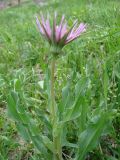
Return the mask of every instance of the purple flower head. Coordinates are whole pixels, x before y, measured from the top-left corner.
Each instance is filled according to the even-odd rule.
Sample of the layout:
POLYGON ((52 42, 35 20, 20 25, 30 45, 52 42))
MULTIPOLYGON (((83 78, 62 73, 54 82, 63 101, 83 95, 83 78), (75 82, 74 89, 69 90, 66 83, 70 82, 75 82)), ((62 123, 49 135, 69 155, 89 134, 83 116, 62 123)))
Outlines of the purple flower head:
POLYGON ((36 18, 36 22, 39 30, 42 36, 45 37, 45 38, 49 43, 51 45, 55 48, 57 48, 61 49, 66 45, 72 41, 78 38, 82 33, 86 31, 86 24, 82 23, 81 23, 78 25, 77 21, 74 22, 72 27, 70 29, 68 26, 66 21, 65 20, 64 14, 62 17, 59 25, 58 26, 56 21, 57 17, 57 14, 55 13, 53 21, 53 25, 51 28, 49 18, 48 16, 46 20, 45 19, 43 15, 41 15, 41 20, 40 22, 37 16, 36 18))

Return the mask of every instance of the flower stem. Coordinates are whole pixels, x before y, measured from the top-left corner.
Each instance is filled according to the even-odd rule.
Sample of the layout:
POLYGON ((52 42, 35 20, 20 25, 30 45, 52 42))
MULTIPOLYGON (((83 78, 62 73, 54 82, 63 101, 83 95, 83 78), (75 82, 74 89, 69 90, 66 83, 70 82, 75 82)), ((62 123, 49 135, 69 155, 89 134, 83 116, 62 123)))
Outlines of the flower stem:
POLYGON ((52 124, 54 124, 55 119, 56 115, 55 106, 55 99, 54 86, 55 79, 54 79, 55 65, 55 59, 52 59, 51 66, 51 112, 52 124))
POLYGON ((57 116, 56 112, 57 110, 55 104, 55 95, 54 86, 55 80, 54 76, 55 70, 55 59, 53 58, 51 62, 51 118, 53 129, 53 134, 52 132, 53 137, 54 153, 53 158, 54 156, 54 160, 62 160, 62 152, 61 141, 60 137, 61 137, 60 135, 58 136, 55 135, 54 131, 56 130, 57 124, 56 125, 57 121, 57 116))

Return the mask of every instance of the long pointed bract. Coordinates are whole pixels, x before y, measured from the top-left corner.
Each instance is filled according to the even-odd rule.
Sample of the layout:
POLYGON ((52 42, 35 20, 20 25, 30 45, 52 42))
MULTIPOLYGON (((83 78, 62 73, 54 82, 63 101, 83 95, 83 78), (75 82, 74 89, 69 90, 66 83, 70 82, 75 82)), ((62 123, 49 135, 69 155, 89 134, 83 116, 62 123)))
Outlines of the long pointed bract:
POLYGON ((36 22, 40 32, 43 36, 45 36, 48 42, 53 45, 54 48, 61 48, 61 49, 67 44, 71 42, 77 38, 84 32, 85 32, 86 28, 86 24, 82 23, 80 23, 78 27, 77 23, 77 19, 73 24, 73 26, 69 29, 68 30, 67 23, 66 21, 65 23, 65 19, 64 14, 62 17, 59 25, 58 26, 56 21, 57 17, 57 13, 55 13, 54 16, 53 21, 53 25, 51 30, 49 19, 49 17, 47 17, 46 22, 44 17, 42 13, 41 17, 41 21, 40 22, 38 18, 36 18, 36 22))

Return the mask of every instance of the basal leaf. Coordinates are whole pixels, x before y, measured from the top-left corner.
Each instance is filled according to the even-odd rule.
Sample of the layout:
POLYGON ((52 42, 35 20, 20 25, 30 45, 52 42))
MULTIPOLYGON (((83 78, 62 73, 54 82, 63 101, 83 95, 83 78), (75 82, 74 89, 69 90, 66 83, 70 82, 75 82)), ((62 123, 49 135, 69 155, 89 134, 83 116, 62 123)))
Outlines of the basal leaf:
POLYGON ((10 93, 7 100, 8 106, 8 113, 13 119, 17 121, 21 121, 21 119, 16 109, 16 104, 17 106, 15 99, 14 98, 10 93))
POLYGON ((17 128, 23 138, 27 141, 31 140, 30 139, 27 127, 20 123, 15 124, 17 125, 17 128))
POLYGON ((81 96, 81 93, 77 98, 73 105, 71 106, 73 107, 68 108, 64 111, 63 118, 63 120, 61 121, 65 122, 76 119, 77 118, 81 115, 81 109, 84 102, 84 97, 81 96))
POLYGON ((94 148, 95 148, 100 137, 107 123, 108 122, 111 115, 109 112, 105 112, 107 113, 102 113, 99 115, 97 121, 96 119, 96 123, 89 124, 86 130, 81 133, 79 137, 79 148, 80 146, 78 154, 76 158, 76 160, 83 160, 85 157, 86 153, 90 151, 94 148))
POLYGON ((54 151, 53 142, 51 141, 50 140, 48 137, 44 136, 42 136, 43 142, 46 147, 53 153, 54 153, 54 151))

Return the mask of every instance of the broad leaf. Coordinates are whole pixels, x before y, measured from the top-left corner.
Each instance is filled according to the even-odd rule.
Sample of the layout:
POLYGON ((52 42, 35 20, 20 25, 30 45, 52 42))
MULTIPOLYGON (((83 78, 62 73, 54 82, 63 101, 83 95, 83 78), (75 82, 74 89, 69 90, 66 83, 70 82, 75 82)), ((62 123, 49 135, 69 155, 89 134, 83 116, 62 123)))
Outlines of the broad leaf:
POLYGON ((67 87, 65 88, 63 94, 64 92, 64 104, 62 105, 66 106, 67 102, 69 105, 70 106, 64 107, 63 117, 62 121, 66 122, 67 121, 73 120, 81 116, 82 107, 83 108, 84 108, 85 102, 85 95, 86 89, 88 85, 88 79, 86 78, 81 78, 77 83, 75 87, 75 95, 74 102, 73 104, 68 103, 70 102, 71 102, 71 96, 69 96, 70 94, 69 92, 71 91, 67 89, 70 89, 67 87))
POLYGON ((13 119, 17 121, 21 121, 21 119, 16 109, 17 103, 11 93, 8 97, 7 101, 8 103, 8 113, 13 119))
POLYGON ((80 134, 79 139, 79 148, 80 146, 78 154, 76 158, 76 160, 83 160, 87 152, 91 151, 94 147, 95 148, 102 133, 111 115, 111 113, 107 112, 105 113, 101 113, 96 119, 96 123, 89 124, 86 130, 80 134))
POLYGON ((63 115, 63 120, 61 121, 65 122, 73 120, 77 118, 81 115, 81 109, 84 102, 84 97, 81 96, 81 93, 77 98, 73 105, 72 106, 72 107, 66 109, 63 115))
POLYGON ((51 141, 50 140, 48 137, 44 136, 42 136, 43 142, 46 147, 53 153, 54 151, 53 142, 51 141))
POLYGON ((20 123, 15 124, 17 125, 17 128, 21 135, 26 141, 30 141, 29 132, 28 134, 28 129, 26 128, 27 127, 20 123))

